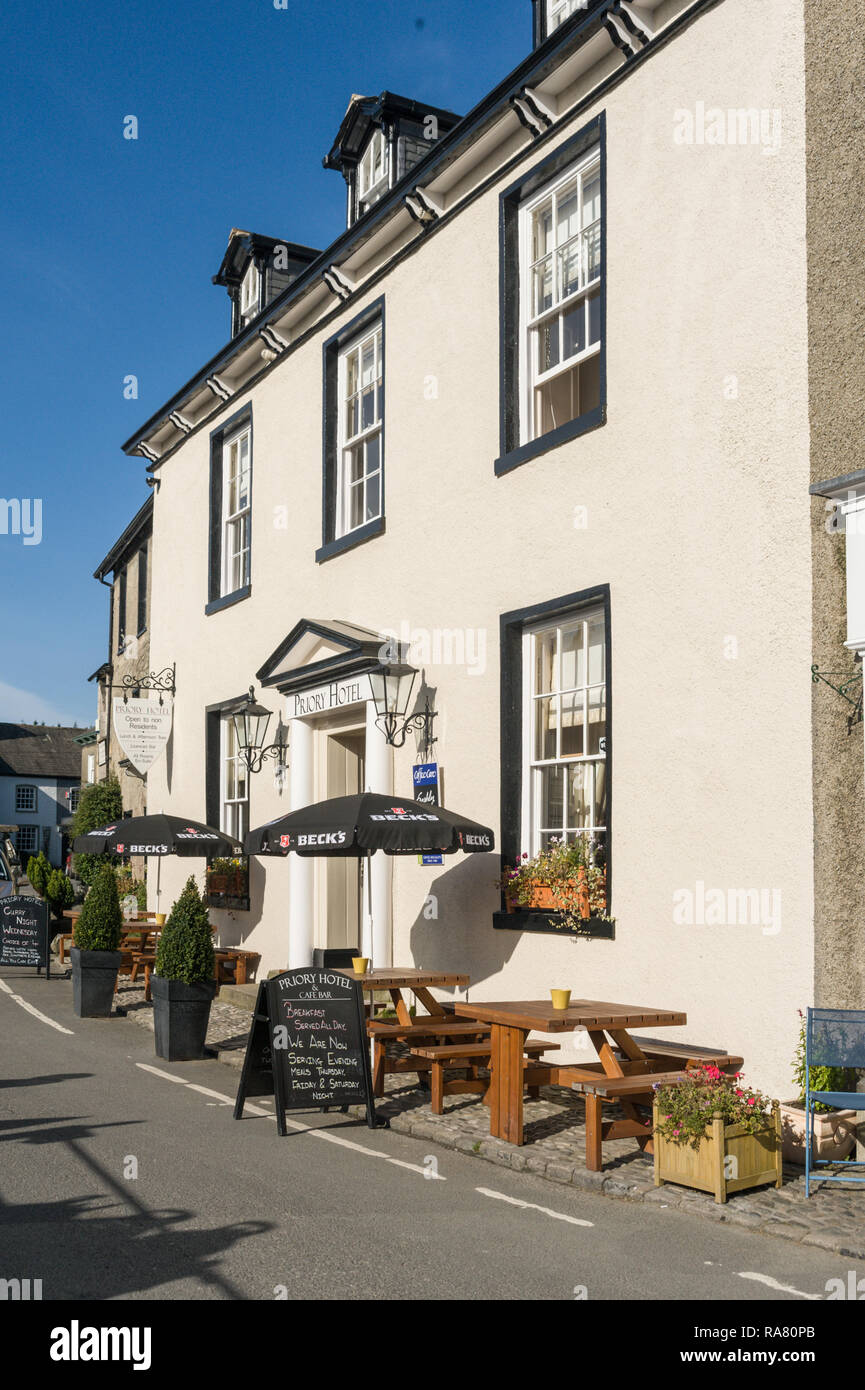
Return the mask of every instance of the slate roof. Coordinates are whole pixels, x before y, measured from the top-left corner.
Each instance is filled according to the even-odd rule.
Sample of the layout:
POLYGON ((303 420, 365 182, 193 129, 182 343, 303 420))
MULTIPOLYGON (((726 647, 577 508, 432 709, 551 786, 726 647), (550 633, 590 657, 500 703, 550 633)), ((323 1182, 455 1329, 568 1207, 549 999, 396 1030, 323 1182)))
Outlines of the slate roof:
POLYGON ((57 777, 80 779, 81 767, 81 749, 73 740, 83 732, 81 728, 35 725, 0 723, 0 776, 11 775, 57 777))

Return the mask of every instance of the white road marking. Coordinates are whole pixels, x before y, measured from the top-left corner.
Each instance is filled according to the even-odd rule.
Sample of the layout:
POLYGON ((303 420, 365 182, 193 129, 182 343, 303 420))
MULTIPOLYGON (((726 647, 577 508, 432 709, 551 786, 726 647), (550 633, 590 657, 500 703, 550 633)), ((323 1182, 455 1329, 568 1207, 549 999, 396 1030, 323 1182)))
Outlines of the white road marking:
POLYGON ((143 1070, 170 1081, 183 1085, 188 1085, 184 1078, 167 1073, 150 1065, 137 1062, 136 1066, 143 1070))
POLYGON ((810 1301, 823 1301, 823 1295, 803 1292, 791 1286, 783 1284, 770 1276, 755 1272, 745 1271, 747 1272, 738 1272, 738 1277, 761 1283, 777 1291, 791 1294, 810 1301))
POLYGON ((193 1090, 201 1094, 212 1098, 224 1105, 234 1103, 222 1094, 208 1088, 191 1083, 188 1083, 189 1089, 193 1090))
POLYGON ((537 1211, 552 1218, 583 1227, 594 1227, 594 1222, 574 1217, 570 1215, 558 1212, 540 1205, 525 1201, 494 1190, 477 1186, 476 1191, 484 1196, 503 1201, 520 1208, 537 1211))
POLYGON ((17 994, 8 986, 4 980, 0 979, 0 988, 15 1002, 32 1015, 59 1032, 70 1036, 74 1035, 73 1031, 63 1026, 40 1011, 21 996, 17 994))
MULTIPOLYGON (((290 1119, 286 1115, 286 1125, 295 1130, 340 1146, 351 1149, 362 1154, 417 1173, 428 1180, 447 1181, 441 1174, 433 1173, 423 1166, 396 1159, 380 1151, 371 1149, 322 1129, 315 1128, 290 1119)), ((159 1077, 185 1086, 189 1089, 208 1096, 228 1105, 234 1105, 234 1098, 196 1084, 146 1064, 136 1063, 137 1067, 159 1077)), ((257 1116, 262 1116, 276 1121, 276 1114, 244 1101, 244 1111, 257 1116)))

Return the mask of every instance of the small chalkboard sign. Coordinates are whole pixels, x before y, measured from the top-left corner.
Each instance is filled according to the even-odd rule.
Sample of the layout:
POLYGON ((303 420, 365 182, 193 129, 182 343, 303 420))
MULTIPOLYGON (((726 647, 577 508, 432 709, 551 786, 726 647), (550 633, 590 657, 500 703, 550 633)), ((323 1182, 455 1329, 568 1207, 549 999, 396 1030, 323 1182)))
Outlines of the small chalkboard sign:
POLYGON ((287 1134, 284 1111, 365 1105, 369 1127, 377 1127, 361 984, 339 971, 311 967, 289 971, 260 984, 234 1111, 234 1119, 241 1119, 246 1097, 274 1095, 279 1135, 287 1134))
POLYGON ((0 899, 0 966, 35 967, 39 972, 44 965, 46 978, 50 978, 50 945, 48 921, 49 914, 47 903, 35 897, 16 895, 0 899))

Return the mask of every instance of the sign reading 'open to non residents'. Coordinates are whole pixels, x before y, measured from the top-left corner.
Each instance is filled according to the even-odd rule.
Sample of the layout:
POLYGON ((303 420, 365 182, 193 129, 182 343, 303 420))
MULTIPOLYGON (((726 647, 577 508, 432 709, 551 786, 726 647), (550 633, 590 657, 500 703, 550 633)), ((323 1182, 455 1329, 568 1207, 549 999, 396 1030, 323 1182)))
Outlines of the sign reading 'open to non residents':
POLYGON ((156 700, 116 699, 113 703, 114 730, 124 753, 139 773, 144 774, 161 754, 167 743, 171 732, 173 708, 171 700, 163 698, 163 702, 156 700))

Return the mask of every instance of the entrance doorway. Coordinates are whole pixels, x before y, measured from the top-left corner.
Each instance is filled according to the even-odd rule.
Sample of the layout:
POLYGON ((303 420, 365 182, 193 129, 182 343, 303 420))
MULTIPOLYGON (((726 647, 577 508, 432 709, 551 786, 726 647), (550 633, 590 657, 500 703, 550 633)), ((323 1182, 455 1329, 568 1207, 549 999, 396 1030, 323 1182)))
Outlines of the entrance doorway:
MULTIPOLYGON (((359 948, 362 941, 363 861, 353 857, 329 857, 319 860, 320 885, 324 890, 320 898, 323 910, 319 926, 319 939, 328 949, 359 948)), ((366 737, 365 730, 356 728, 346 730, 322 729, 320 733, 321 773, 321 794, 327 798, 358 794, 364 790, 366 737)))

